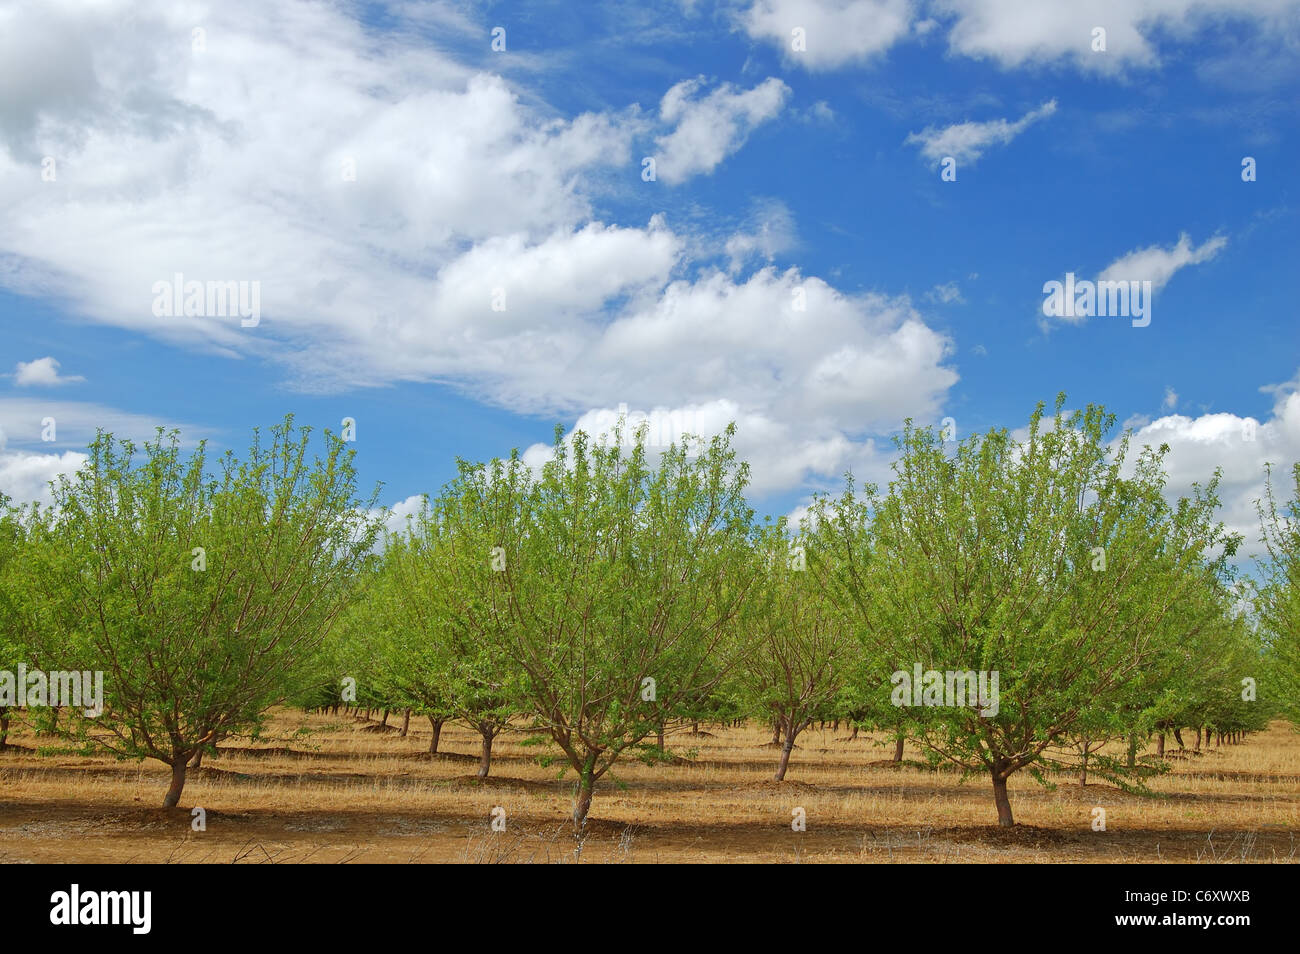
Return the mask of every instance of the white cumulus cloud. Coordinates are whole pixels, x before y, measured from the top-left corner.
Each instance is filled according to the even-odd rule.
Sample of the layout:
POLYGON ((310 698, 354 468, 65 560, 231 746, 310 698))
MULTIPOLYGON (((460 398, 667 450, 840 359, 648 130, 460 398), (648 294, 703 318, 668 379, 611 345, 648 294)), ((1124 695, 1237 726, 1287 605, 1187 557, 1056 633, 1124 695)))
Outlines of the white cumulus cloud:
POLYGON ((76 375, 60 375, 60 362, 53 357, 47 356, 28 362, 17 362, 14 374, 14 382, 16 386, 22 387, 41 386, 46 387, 72 383, 83 382, 86 378, 76 375))
POLYGON ((935 0, 934 9, 950 18, 949 47, 954 54, 992 60, 1006 68, 1064 62, 1089 72, 1117 74, 1129 68, 1153 68, 1161 63, 1155 37, 1178 42, 1227 22, 1246 23, 1265 30, 1296 27, 1300 6, 1295 0, 1069 0, 1063 3, 1040 0, 935 0), (1094 50, 1094 29, 1105 29, 1105 52, 1094 50))
POLYGON ((914 14, 914 4, 908 0, 758 0, 740 15, 741 26, 751 38, 775 44, 782 52, 784 62, 813 71, 822 71, 865 62, 882 53, 909 34, 914 14))
POLYGON ((703 77, 680 82, 668 90, 660 103, 660 120, 674 126, 673 130, 657 139, 657 177, 670 184, 676 184, 694 175, 711 173, 728 156, 740 148, 753 130, 780 113, 791 93, 790 88, 779 79, 769 78, 753 89, 744 90, 726 82, 702 96, 697 96, 705 84, 703 77))

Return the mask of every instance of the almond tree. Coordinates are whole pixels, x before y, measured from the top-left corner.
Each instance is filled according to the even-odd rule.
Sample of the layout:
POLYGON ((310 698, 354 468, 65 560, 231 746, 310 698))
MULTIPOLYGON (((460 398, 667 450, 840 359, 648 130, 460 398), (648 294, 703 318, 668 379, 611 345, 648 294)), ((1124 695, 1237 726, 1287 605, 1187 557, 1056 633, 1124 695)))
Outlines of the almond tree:
POLYGON ((758 534, 757 548, 762 574, 745 612, 741 636, 748 648, 735 674, 749 712, 776 726, 783 741, 774 780, 784 781, 796 737, 816 719, 825 717, 840 693, 849 670, 854 644, 845 619, 827 597, 827 561, 806 559, 806 539, 791 540, 784 517, 758 534))
POLYGON ((1282 707, 1293 722, 1300 724, 1300 462, 1292 466, 1293 497, 1279 508, 1272 485, 1271 469, 1266 495, 1259 508, 1267 557, 1261 568, 1261 581, 1255 601, 1261 631, 1267 647, 1269 670, 1263 689, 1266 697, 1282 707))
POLYGON ((489 775, 494 740, 507 727, 516 707, 512 669, 499 644, 493 638, 496 623, 474 603, 476 588, 471 581, 492 562, 491 554, 482 549, 473 517, 450 509, 461 499, 452 494, 431 505, 427 501, 406 532, 388 537, 383 562, 386 585, 379 612, 381 630, 391 635, 390 662, 424 702, 431 716, 455 718, 480 733, 479 778, 489 775))
POLYGON ((1222 574, 1238 542, 1214 522, 1215 481, 1172 507, 1165 502, 1162 459, 1168 448, 1146 449, 1126 472, 1127 434, 1115 446, 1106 441, 1115 419, 1096 406, 1066 415, 1060 395, 1053 420, 1044 421, 1040 404, 1022 440, 1000 430, 970 437, 949 457, 933 431, 906 426, 888 494, 868 493, 873 550, 868 561, 841 561, 837 594, 843 605, 858 615, 864 632, 883 649, 875 689, 883 697, 892 691, 890 671, 980 672, 999 675, 999 698, 986 701, 923 697, 923 705, 910 708, 929 755, 990 776, 1000 825, 1014 824, 1006 782, 1016 771, 1045 762, 1047 749, 1089 724, 1102 722, 1131 699, 1133 683, 1169 677, 1181 661, 1176 651, 1187 627, 1214 626, 1221 608, 1209 602, 1200 616, 1177 611, 1203 584, 1205 573, 1222 574))
POLYGON ((472 568, 459 612, 490 637, 512 670, 507 680, 535 729, 549 739, 577 776, 573 818, 576 833, 584 830, 596 784, 626 752, 657 732, 662 712, 674 712, 727 675, 736 650, 731 631, 751 582, 749 539, 752 514, 743 497, 748 468, 735 462, 730 429, 692 456, 685 440, 664 452, 655 467, 648 462, 643 427, 630 451, 623 448, 621 431, 608 443, 597 443, 579 431, 566 443, 558 433, 553 456, 534 479, 517 455, 482 468, 462 464, 460 477, 444 494, 441 512, 456 525, 450 534, 466 557, 456 565, 472 568))
POLYGON ((259 725, 266 710, 302 688, 305 666, 346 600, 356 571, 372 547, 378 527, 366 503, 356 498, 352 451, 326 432, 324 458, 308 459, 309 431, 286 420, 272 429, 269 444, 256 432, 245 460, 227 452, 210 475, 204 443, 185 458, 176 431, 138 446, 101 432, 89 447, 89 459, 74 477, 63 476, 53 484, 53 505, 31 527, 46 542, 32 581, 78 668, 104 670, 105 714, 79 723, 84 737, 121 757, 163 760, 173 771, 163 805, 176 806, 185 785, 187 762, 215 739, 259 725))
POLYGON ((1044 764, 1077 768, 1081 785, 1086 785, 1090 769, 1119 787, 1128 788, 1128 780, 1157 770, 1137 765, 1137 739, 1170 720, 1202 725, 1210 716, 1214 701, 1240 687, 1242 653, 1250 639, 1244 620, 1233 614, 1229 568, 1200 566, 1179 575, 1180 602, 1170 607, 1161 623, 1166 649, 1159 659, 1135 673, 1113 693, 1106 705, 1088 707, 1061 739, 1061 759, 1049 748, 1044 764), (1106 744, 1127 741, 1127 756, 1123 759, 1105 754, 1106 744))
MULTIPOLYGON (((809 509, 806 530, 809 538, 808 565, 816 567, 829 595, 849 620, 861 620, 868 613, 867 604, 871 594, 862 584, 873 553, 871 514, 868 501, 875 496, 875 488, 870 485, 860 488, 849 474, 842 495, 833 501, 823 496, 816 497, 809 509)), ((894 706, 889 697, 880 693, 881 677, 894 667, 886 665, 886 647, 861 625, 855 628, 859 644, 852 657, 836 702, 836 710, 854 726, 854 736, 860 726, 891 735, 894 743, 893 762, 901 763, 906 739, 916 728, 911 709, 894 706)))
MULTIPOLYGON (((30 653, 26 644, 28 629, 24 624, 24 593, 26 589, 23 578, 27 536, 21 512, 11 509, 9 498, 0 493, 0 622, 0 670, 15 672, 18 663, 30 663, 30 653)), ((0 753, 7 748, 10 723, 10 708, 0 702, 0 753)))
MULTIPOLYGON (((444 674, 446 643, 437 637, 437 628, 427 628, 409 604, 413 601, 428 602, 427 581, 411 582, 409 573, 398 569, 398 562, 409 561, 408 535, 388 534, 382 551, 366 570, 331 639, 334 679, 351 678, 357 698, 381 698, 389 707, 405 709, 428 718, 432 731, 429 754, 438 754, 443 725, 455 715, 449 700, 449 688, 444 674)), ((424 618, 436 620, 438 616, 425 614, 424 618)))

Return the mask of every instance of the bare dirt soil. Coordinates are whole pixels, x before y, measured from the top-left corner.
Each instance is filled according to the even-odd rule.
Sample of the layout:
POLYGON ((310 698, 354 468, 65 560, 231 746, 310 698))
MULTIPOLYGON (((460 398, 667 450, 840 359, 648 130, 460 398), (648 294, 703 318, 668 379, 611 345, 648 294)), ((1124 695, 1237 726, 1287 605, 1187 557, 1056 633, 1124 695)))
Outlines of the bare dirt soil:
POLYGON ((777 753, 767 746, 771 731, 755 726, 669 734, 668 746, 682 758, 670 765, 622 764, 598 786, 587 836, 578 844, 569 822, 574 777, 540 765, 523 731, 508 731, 499 738, 489 779, 475 778, 478 734, 449 724, 443 728, 440 755, 429 756, 430 726, 413 718, 407 738, 352 717, 276 710, 264 740, 230 739, 190 777, 177 810, 160 808, 170 773, 166 766, 70 754, 59 740, 18 729, 0 758, 0 862, 274 862, 966 862, 1294 862, 1300 859, 1300 734, 1281 722, 1239 744, 1178 753, 1170 738, 1173 771, 1151 781, 1152 795, 1129 794, 1097 778, 1081 789, 1076 778, 1057 776, 1050 791, 1022 773, 1010 785, 1016 828, 998 829, 989 780, 926 768, 910 743, 901 766, 889 762, 893 742, 863 734, 851 742, 830 727, 801 734, 785 783, 772 782, 777 753), (1105 810, 1106 831, 1092 830, 1096 807, 1105 810), (491 830, 494 808, 504 812, 505 831, 491 830), (202 808, 207 830, 194 831, 195 807, 202 808), (806 831, 791 830, 798 809, 806 820, 806 831))

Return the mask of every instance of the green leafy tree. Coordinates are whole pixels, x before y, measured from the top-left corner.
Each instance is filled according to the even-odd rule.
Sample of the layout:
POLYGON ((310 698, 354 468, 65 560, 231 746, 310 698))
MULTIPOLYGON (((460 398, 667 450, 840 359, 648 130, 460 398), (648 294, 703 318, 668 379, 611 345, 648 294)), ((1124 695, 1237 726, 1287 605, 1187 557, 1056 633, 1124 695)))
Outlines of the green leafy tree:
MULTIPOLYGON (((504 559, 482 544, 501 532, 492 519, 509 513, 508 508, 450 492, 431 505, 424 505, 407 533, 389 538, 384 560, 392 591, 384 603, 387 613, 384 629, 396 635, 398 650, 392 658, 406 667, 407 679, 416 681, 427 709, 459 720, 480 734, 479 778, 489 776, 494 739, 506 728, 516 709, 518 692, 511 663, 496 639, 497 623, 482 598, 483 590, 473 582, 485 572, 503 572, 504 559)), ((494 486, 489 489, 503 503, 509 503, 519 487, 494 486)))
MULTIPOLYGON (((21 513, 11 507, 10 499, 0 493, 0 622, 0 669, 14 674, 19 663, 30 663, 31 655, 27 642, 27 627, 23 625, 26 612, 26 587, 24 558, 27 554, 27 533, 21 513)), ((11 718, 10 707, 0 701, 0 753, 7 748, 11 718)))
POLYGON ((1279 505, 1273 487, 1271 469, 1265 498, 1259 506, 1267 557, 1261 565, 1261 580, 1255 602, 1267 654, 1268 668, 1265 691, 1295 724, 1300 724, 1300 462, 1292 466, 1293 493, 1289 502, 1279 505))
MULTIPOLYGON (((951 697, 927 679, 921 705, 912 705, 920 740, 932 756, 990 776, 1000 826, 1014 824, 1006 781, 1017 771, 1046 762, 1048 748, 1106 722, 1133 697, 1133 684, 1169 672, 1177 657, 1171 650, 1180 634, 1165 621, 1199 585, 1200 572, 1218 572, 1237 545, 1214 520, 1214 482, 1172 508, 1164 501, 1163 449, 1144 449, 1126 477, 1127 434, 1114 447, 1106 440, 1115 419, 1096 406, 1066 415, 1060 395, 1054 418, 1044 421, 1040 404, 1022 441, 1001 430, 969 437, 950 458, 935 433, 907 425, 887 495, 868 493, 873 550, 869 560, 843 563, 839 593, 895 673, 985 673, 987 688, 997 675, 997 695, 990 699, 951 697)), ((901 675, 876 690, 907 702, 901 675)), ((1216 617, 1183 622, 1206 625, 1216 617)))
POLYGON ((828 593, 845 614, 845 619, 857 621, 858 650, 852 656, 835 704, 837 712, 856 728, 869 728, 893 738, 893 762, 901 763, 906 737, 917 729, 911 709, 893 705, 889 696, 880 691, 894 668, 884 643, 874 637, 873 631, 860 625, 869 615, 870 590, 863 585, 873 554, 871 511, 868 502, 876 494, 874 486, 859 488, 850 474, 841 495, 833 501, 823 496, 815 498, 809 510, 809 564, 817 567, 828 593))
POLYGON ((61 477, 53 486, 53 506, 32 527, 46 542, 32 577, 50 618, 81 668, 103 670, 106 708, 101 718, 83 720, 78 729, 86 738, 123 758, 153 758, 170 765, 173 774, 163 805, 176 806, 185 784, 187 763, 205 747, 226 734, 258 726, 265 710, 302 690, 308 662, 345 602, 379 528, 367 504, 356 498, 352 452, 327 432, 324 458, 309 459, 309 430, 284 419, 265 444, 257 431, 243 461, 228 452, 210 475, 203 443, 186 458, 175 431, 138 446, 101 432, 89 448, 89 459, 75 477, 61 477))
POLYGON ((460 478, 446 491, 444 511, 459 524, 453 535, 470 553, 470 590, 461 607, 474 631, 485 633, 512 671, 505 679, 536 730, 550 739, 577 777, 573 819, 576 832, 584 830, 596 784, 620 758, 658 731, 663 712, 678 712, 731 670, 736 643, 730 633, 752 581, 747 571, 752 514, 743 497, 748 469, 736 463, 729 430, 692 455, 685 441, 666 450, 654 467, 648 462, 643 427, 630 451, 622 449, 622 433, 599 445, 579 431, 568 444, 557 437, 553 456, 534 479, 518 456, 483 467, 462 466, 460 478))
POLYGON ((830 572, 826 560, 807 561, 807 538, 791 538, 784 518, 760 531, 756 544, 762 574, 746 610, 742 634, 748 649, 735 673, 749 712, 777 726, 782 740, 775 781, 784 780, 797 736, 816 719, 825 718, 842 690, 855 646, 844 617, 828 597, 826 576, 830 572))
POLYGON ((368 567, 330 642, 336 680, 351 677, 358 702, 381 699, 388 707, 406 709, 428 718, 432 731, 429 754, 438 754, 443 726, 454 715, 445 678, 447 643, 437 635, 437 614, 422 611, 434 596, 427 590, 431 581, 414 578, 409 564, 414 560, 409 532, 387 535, 382 554, 368 567))

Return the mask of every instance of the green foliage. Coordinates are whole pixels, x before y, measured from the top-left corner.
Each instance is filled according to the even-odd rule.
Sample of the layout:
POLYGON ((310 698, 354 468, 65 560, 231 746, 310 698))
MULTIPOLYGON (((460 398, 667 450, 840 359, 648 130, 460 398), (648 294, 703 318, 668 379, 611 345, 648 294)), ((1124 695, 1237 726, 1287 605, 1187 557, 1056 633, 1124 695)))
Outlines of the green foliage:
POLYGON ((517 457, 485 467, 462 466, 460 478, 446 491, 442 511, 455 526, 451 536, 469 553, 460 606, 467 627, 487 640, 483 653, 498 654, 513 670, 505 682, 537 729, 548 734, 579 777, 574 822, 584 825, 594 785, 624 753, 657 731, 665 712, 677 712, 715 684, 733 667, 737 643, 729 637, 751 583, 749 538, 753 515, 743 499, 747 468, 736 464, 729 430, 691 457, 684 443, 666 450, 653 468, 648 460, 643 429, 629 452, 621 448, 621 433, 609 444, 595 444, 581 431, 567 444, 557 436, 554 455, 535 479, 517 457))
POLYGON ((1164 499, 1163 449, 1147 449, 1126 469, 1127 435, 1114 446, 1106 440, 1114 419, 1096 406, 1066 415, 1061 396, 1053 419, 1044 420, 1040 405, 1021 441, 1002 430, 971 436, 949 458, 935 433, 907 425, 888 494, 867 491, 865 506, 843 500, 828 508, 827 533, 840 537, 837 590, 844 607, 858 614, 862 636, 878 668, 870 685, 879 708, 891 694, 890 671, 932 670, 998 673, 1000 699, 995 713, 980 705, 925 705, 908 712, 923 744, 954 764, 991 773, 1002 823, 1011 823, 1004 780, 1021 768, 1050 759, 1047 749, 1073 735, 1101 739, 1132 728, 1137 714, 1199 661, 1185 654, 1188 639, 1222 626, 1225 565, 1238 543, 1214 523, 1214 483, 1171 506, 1164 499), (849 541, 869 533, 872 545, 868 555, 848 554, 849 541))
POLYGON ((265 445, 257 433, 243 461, 227 452, 211 475, 204 444, 185 457, 177 434, 163 434, 139 447, 102 432, 90 446, 88 461, 76 475, 54 483, 52 509, 29 514, 30 547, 25 581, 36 605, 38 656, 61 667, 104 671, 105 714, 79 722, 80 733, 119 756, 157 758, 173 766, 174 796, 183 784, 183 765, 204 745, 233 731, 255 727, 266 709, 305 689, 312 677, 311 656, 348 597, 356 571, 373 545, 378 526, 356 495, 352 453, 328 433, 324 458, 308 460, 309 432, 284 420, 265 445))
POLYGON ((759 527, 743 496, 749 472, 730 447, 735 428, 707 443, 687 440, 651 457, 643 429, 629 442, 557 434, 553 458, 536 473, 517 454, 485 464, 458 461, 458 475, 399 532, 383 538, 371 506, 356 499, 352 454, 327 433, 325 458, 308 461, 308 433, 287 419, 241 461, 226 453, 211 471, 203 444, 186 457, 175 433, 137 447, 100 434, 82 471, 53 485, 53 507, 17 510, 0 501, 0 668, 105 669, 106 713, 59 729, 122 758, 156 757, 173 766, 173 805, 189 758, 232 732, 258 733, 267 707, 286 701, 307 707, 338 704, 344 676, 356 680, 356 705, 462 720, 483 735, 482 774, 486 774, 494 737, 514 722, 545 764, 559 762, 576 775, 575 826, 583 827, 596 783, 624 756, 655 764, 675 759, 665 740, 677 726, 751 715, 781 730, 780 779, 797 734, 814 721, 839 717, 920 743, 928 761, 991 775, 1001 822, 1011 823, 1005 780, 1016 771, 1086 770, 1133 791, 1166 765, 1135 757, 1140 737, 1184 725, 1235 733, 1262 728, 1282 704, 1300 720, 1300 464, 1290 504, 1260 503, 1268 555, 1249 616, 1241 612, 1230 563, 1240 542, 1215 521, 1217 476, 1171 504, 1166 495, 1163 446, 1129 455, 1129 434, 1111 440, 1114 418, 1096 406, 1066 415, 1062 395, 1050 419, 1039 406, 1020 438, 1000 429, 969 437, 951 452, 931 430, 907 426, 888 488, 847 484, 839 498, 818 497, 795 535, 785 519, 759 527), (997 711, 977 704, 899 705, 892 675, 922 670, 998 673, 997 711), (1126 759, 1103 748, 1121 739, 1132 746, 1126 759), (1260 701, 1242 688, 1256 680, 1260 701))
POLYGON ((1270 470, 1266 496, 1259 506, 1267 557, 1262 567, 1262 580, 1256 600, 1267 663, 1267 674, 1262 683, 1268 698, 1281 708, 1294 723, 1300 724, 1300 463, 1296 463, 1291 472, 1293 491, 1290 501, 1279 507, 1273 488, 1270 470))
POLYGON ((856 645, 844 616, 828 597, 829 565, 825 559, 807 560, 808 537, 791 539, 785 519, 758 532, 755 544, 760 573, 759 582, 747 605, 742 629, 745 648, 735 679, 748 713, 778 727, 784 744, 775 779, 783 780, 794 739, 814 720, 829 717, 853 667, 856 645))

